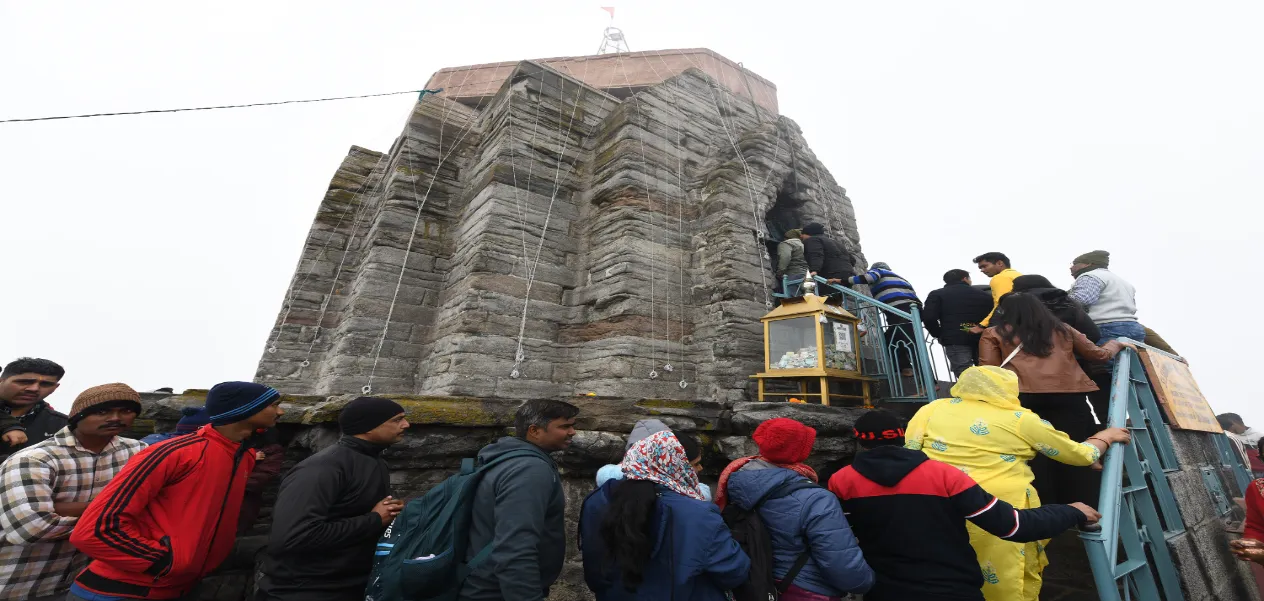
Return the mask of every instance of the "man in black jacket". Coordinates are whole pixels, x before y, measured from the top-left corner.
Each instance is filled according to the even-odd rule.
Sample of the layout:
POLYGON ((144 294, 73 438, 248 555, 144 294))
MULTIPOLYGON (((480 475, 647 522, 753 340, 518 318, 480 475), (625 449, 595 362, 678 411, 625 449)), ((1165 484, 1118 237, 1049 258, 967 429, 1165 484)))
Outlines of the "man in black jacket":
POLYGON ((466 561, 491 542, 494 549, 486 561, 469 574, 459 595, 459 601, 543 601, 552 585, 561 574, 566 549, 565 500, 556 465, 549 454, 567 448, 575 432, 575 418, 580 409, 568 403, 552 400, 533 400, 522 404, 515 416, 516 437, 505 437, 483 448, 477 455, 481 465, 507 452, 527 449, 532 455, 507 459, 488 470, 477 486, 466 561))
POLYGON ((973 288, 968 271, 954 268, 943 275, 945 287, 933 291, 928 295, 922 314, 923 322, 928 332, 937 339, 943 347, 951 371, 958 377, 967 369, 977 363, 980 334, 972 334, 968 328, 979 323, 992 311, 993 301, 990 293, 973 288))
POLYGON ((930 459, 921 451, 904 448, 904 425, 894 414, 874 409, 856 420, 853 432, 863 450, 850 465, 832 475, 827 487, 839 497, 866 561, 876 574, 875 586, 863 596, 866 601, 983 601, 983 576, 966 527, 967 520, 990 534, 1016 543, 1047 539, 1078 525, 1094 525, 1101 514, 1083 503, 1045 505, 1034 509, 1017 509, 984 490, 972 478, 953 466, 930 459))
POLYGON ((65 371, 63 367, 50 360, 24 357, 9 363, 0 374, 0 432, 3 436, 3 441, 0 445, 0 462, 17 451, 48 439, 68 424, 67 416, 55 410, 44 400, 57 389, 65 371))
POLYGON ((810 223, 801 230, 800 237, 803 241, 805 258, 810 272, 826 279, 837 279, 846 280, 854 275, 854 269, 851 256, 846 252, 838 242, 825 236, 825 227, 819 223, 810 223))
POLYGON ((408 425, 403 408, 392 400, 361 396, 345 406, 338 419, 343 435, 336 444, 298 463, 282 481, 275 507, 274 521, 255 601, 355 601, 362 600, 372 566, 377 539, 403 508, 403 502, 389 495, 389 470, 380 453, 403 438, 408 425))

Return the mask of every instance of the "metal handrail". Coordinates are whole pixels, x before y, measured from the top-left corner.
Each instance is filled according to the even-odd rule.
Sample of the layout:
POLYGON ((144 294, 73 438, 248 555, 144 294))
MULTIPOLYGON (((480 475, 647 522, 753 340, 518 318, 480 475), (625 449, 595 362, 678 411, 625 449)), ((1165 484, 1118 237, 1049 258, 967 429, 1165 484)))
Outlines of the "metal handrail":
MULTIPOLYGON (((1098 593, 1103 601, 1121 600, 1119 585, 1123 582, 1127 599, 1133 590, 1143 599, 1157 601, 1161 597, 1167 601, 1184 601, 1179 579, 1166 538, 1184 531, 1184 525, 1165 472, 1177 468, 1174 450, 1138 352, 1126 347, 1116 358, 1107 427, 1128 428, 1134 434, 1129 445, 1111 444, 1103 463, 1101 491, 1097 508, 1101 515, 1097 530, 1079 534, 1085 544, 1098 593), (1118 555, 1121 547, 1128 556, 1121 564, 1118 555), (1129 487, 1122 486, 1126 475, 1129 487)), ((1121 341, 1151 350, 1146 345, 1120 337, 1121 341)))
MULTIPOLYGON (((844 307, 853 312, 866 326, 873 325, 876 331, 865 334, 872 342, 864 342, 873 353, 872 360, 877 366, 876 373, 865 374, 886 379, 891 395, 886 399, 904 402, 928 402, 935 399, 935 375, 920 314, 920 308, 915 305, 906 311, 840 285, 834 284, 819 276, 811 276, 817 285, 817 294, 827 296, 842 294, 844 307), (907 340, 889 340, 878 315, 884 314, 908 320, 909 324, 907 340), (903 354, 907 354, 914 372, 912 390, 905 391, 905 378, 900 374, 899 361, 903 354), (871 316, 874 322, 869 324, 871 316)), ((799 297, 804 279, 782 276, 782 293, 774 295, 780 298, 799 297)))
MULTIPOLYGON (((1124 454, 1121 443, 1113 443, 1107 451, 1101 475, 1102 485, 1097 509, 1101 516, 1098 522, 1101 530, 1081 534, 1081 539, 1104 542, 1118 540, 1119 526, 1119 516, 1121 509, 1124 454)), ((1130 374, 1132 360, 1122 361, 1118 357, 1114 375, 1106 426, 1114 428, 1127 428, 1128 396, 1131 392, 1130 374)), ((1112 566, 1116 561, 1117 545, 1107 545, 1107 554, 1112 566)), ((1126 349, 1119 354, 1132 353, 1131 349, 1126 349)))

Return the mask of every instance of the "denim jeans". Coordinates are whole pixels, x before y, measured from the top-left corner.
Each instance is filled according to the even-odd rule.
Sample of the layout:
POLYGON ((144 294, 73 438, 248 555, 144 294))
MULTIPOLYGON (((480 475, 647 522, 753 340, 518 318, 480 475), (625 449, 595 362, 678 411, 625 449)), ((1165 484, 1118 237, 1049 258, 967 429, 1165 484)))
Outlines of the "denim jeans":
POLYGON ((1144 342, 1145 338, 1145 328, 1138 321, 1120 321, 1100 324, 1097 324, 1101 335, 1101 339, 1097 341, 1098 346, 1104 344, 1108 341, 1121 337, 1126 337, 1137 342, 1144 342))
MULTIPOLYGON (((1125 337, 1137 342, 1143 342, 1145 338, 1145 328, 1138 321, 1121 321, 1101 324, 1097 324, 1101 337, 1097 342, 1099 346, 1104 344, 1109 341, 1121 337, 1125 337)), ((1116 363, 1115 359, 1111 359, 1107 367, 1113 372, 1116 363)), ((1104 420, 1104 417, 1098 416, 1104 420)))
MULTIPOLYGON (((200 585, 193 587, 195 588, 179 598, 168 600, 171 601, 196 601, 200 595, 200 585)), ((60 599, 65 599, 65 601, 87 601, 86 599, 72 592, 68 592, 64 597, 57 597, 60 599)))
POLYGON ((967 345, 945 345, 943 349, 950 369, 955 376, 959 378, 966 369, 977 364, 977 346, 967 345))

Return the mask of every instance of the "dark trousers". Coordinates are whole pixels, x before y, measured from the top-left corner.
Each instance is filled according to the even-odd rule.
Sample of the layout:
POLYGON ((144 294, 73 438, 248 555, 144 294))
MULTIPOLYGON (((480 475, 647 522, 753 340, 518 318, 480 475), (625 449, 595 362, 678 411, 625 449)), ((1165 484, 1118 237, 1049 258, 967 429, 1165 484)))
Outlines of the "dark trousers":
POLYGON ((1100 390, 1088 393, 1088 399, 1101 425, 1099 429, 1103 429, 1107 426, 1109 419, 1109 408, 1113 379, 1113 372, 1105 372, 1097 373, 1089 372, 1089 376, 1099 388, 1100 390))
POLYGON ((976 343, 975 345, 944 345, 943 349, 950 369, 955 376, 959 378, 964 371, 970 367, 977 365, 978 357, 978 347, 976 343))
MULTIPOLYGON (((1100 492, 1100 473, 1085 466, 1070 466, 1056 461, 1038 453, 1029 463, 1034 475, 1034 485, 1043 504, 1082 502, 1094 507, 1098 505, 1100 492)), ((1086 393, 1020 393, 1019 398, 1022 405, 1031 410, 1075 441, 1082 442, 1101 429, 1094 421, 1086 400, 1086 393)))
MULTIPOLYGON (((912 355, 915 351, 916 345, 911 321, 903 317, 888 313, 886 317, 887 321, 886 336, 888 351, 895 354, 897 366, 901 369, 912 369, 912 355)), ((900 306, 900 310, 907 310, 908 306, 900 306)))

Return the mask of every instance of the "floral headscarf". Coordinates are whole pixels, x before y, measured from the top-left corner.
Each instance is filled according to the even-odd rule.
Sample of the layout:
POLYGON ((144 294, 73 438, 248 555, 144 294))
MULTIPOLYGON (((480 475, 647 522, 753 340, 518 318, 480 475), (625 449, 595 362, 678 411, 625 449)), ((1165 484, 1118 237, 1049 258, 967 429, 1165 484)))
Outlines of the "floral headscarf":
POLYGON ((705 500, 699 489, 699 483, 682 446, 671 431, 659 431, 635 443, 625 454, 620 467, 626 479, 651 481, 666 487, 674 492, 698 500, 705 500))

